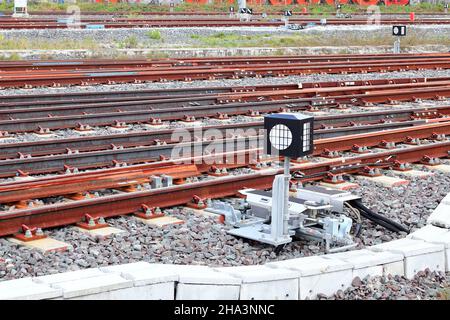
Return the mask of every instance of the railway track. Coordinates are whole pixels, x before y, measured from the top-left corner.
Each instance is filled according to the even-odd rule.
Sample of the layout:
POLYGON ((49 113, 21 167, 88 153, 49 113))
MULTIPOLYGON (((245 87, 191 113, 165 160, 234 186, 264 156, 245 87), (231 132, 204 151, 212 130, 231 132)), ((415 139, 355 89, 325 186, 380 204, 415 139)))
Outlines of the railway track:
MULTIPOLYGON (((86 215, 96 218, 100 217, 104 218, 133 213, 144 214, 147 209, 157 206, 162 208, 185 204, 191 202, 194 197, 203 199, 233 196, 242 188, 270 188, 274 175, 282 172, 282 168, 270 168, 245 174, 218 176, 208 180, 164 187, 141 191, 130 190, 122 194, 94 198, 86 197, 76 198, 72 197, 75 201, 32 207, 22 202, 22 208, 6 211, 0 215, 0 237, 20 232, 23 225, 42 228, 46 228, 72 224, 82 221, 86 215)), ((411 163, 423 161, 424 155, 430 158, 444 158, 449 156, 450 142, 444 141, 421 145, 395 149, 382 152, 376 152, 316 162, 293 164, 291 170, 298 179, 303 182, 321 180, 332 175, 350 174, 363 172, 367 167, 384 168, 394 167, 398 163, 411 163)), ((207 160, 213 156, 217 160, 217 155, 192 159, 198 174, 209 171, 211 166, 207 160)), ((258 151, 254 149, 219 155, 223 160, 237 157, 241 154, 246 154, 258 151)), ((184 170, 193 170, 187 166, 176 164, 168 172, 175 175, 184 170)), ((161 166, 167 165, 169 167, 175 164, 170 161, 152 163, 162 172, 161 166)), ((33 181, 29 183, 37 183, 32 190, 40 190, 39 181, 33 181)), ((85 177, 86 181, 92 181, 91 177, 85 177)), ((221 167, 231 167, 225 164, 221 167)), ((134 179, 134 183, 141 182, 134 179)), ((73 190, 68 191, 73 195, 73 190)), ((58 189, 62 190, 61 184, 58 189)))
MULTIPOLYGON (((18 143, 0 144, 0 177, 13 177, 19 172, 25 172, 35 174, 50 173, 115 166, 122 164, 132 164, 153 161, 158 159, 171 157, 175 144, 179 148, 184 146, 178 144, 182 138, 186 140, 186 135, 193 141, 205 139, 190 151, 193 155, 197 147, 201 149, 208 146, 225 150, 232 139, 227 141, 218 141, 216 145, 209 140, 216 137, 238 136, 247 137, 251 141, 244 140, 241 147, 247 148, 249 144, 255 144, 257 139, 251 137, 258 135, 263 126, 261 121, 247 123, 204 126, 200 128, 188 128, 180 130, 172 129, 114 134, 85 137, 18 143)), ((391 121, 396 117, 400 118, 404 115, 423 112, 428 114, 429 110, 421 110, 414 111, 404 110, 394 115, 389 112, 353 114, 349 117, 341 116, 316 117, 317 127, 315 134, 315 138, 324 138, 399 128, 417 128, 431 120, 391 121), (334 128, 330 123, 335 123, 340 120, 341 128, 334 128), (386 124, 379 120, 389 119, 386 124), (321 125, 327 129, 320 129, 321 125)), ((444 122, 447 118, 433 119, 444 122)), ((436 128, 440 128, 440 123, 436 123, 436 128)))
MULTIPOLYGON (((214 12, 208 11, 209 12, 195 11, 172 11, 174 12, 167 11, 151 12, 143 11, 141 12, 135 12, 136 15, 149 16, 219 16, 229 16, 229 12, 222 12, 218 11, 214 12)), ((117 11, 113 12, 103 11, 81 11, 81 15, 100 16, 104 15, 111 16, 128 16, 130 13, 126 11, 117 11)), ((30 11, 29 14, 38 16, 41 15, 59 15, 63 16, 68 15, 72 15, 64 11, 53 10, 51 11, 30 11)), ((425 16, 429 15, 438 16, 447 16, 449 13, 441 12, 421 12, 416 15, 425 16)), ((392 13, 380 12, 381 16, 389 17, 390 16, 408 16, 408 13, 392 13)), ((298 11, 292 10, 293 15, 308 16, 312 13, 306 12, 298 11)), ((363 9, 358 12, 355 12, 355 15, 367 15, 367 11, 363 9)), ((270 12, 269 15, 282 15, 285 13, 282 11, 278 11, 274 12, 270 12)), ((254 15, 260 15, 263 13, 261 12, 254 11, 254 15)))
POLYGON ((327 64, 341 62, 370 61, 382 60, 384 61, 388 59, 399 61, 403 60, 418 59, 428 60, 433 59, 449 58, 450 54, 446 53, 424 53, 418 54, 338 54, 324 55, 278 56, 264 56, 242 57, 243 56, 223 57, 188 58, 176 59, 172 58, 156 59, 100 59, 46 60, 4 61, 0 61, 0 68, 1 72, 14 71, 57 70, 68 70, 73 71, 84 70, 116 68, 128 69, 140 69, 144 67, 172 67, 201 66, 221 66, 238 65, 288 63, 286 64, 299 63, 323 63, 327 64))
MULTIPOLYGON (((5 138, 10 133, 33 132, 49 134, 51 130, 72 128, 81 131, 90 130, 88 126, 111 126, 124 129, 129 124, 159 125, 165 121, 183 120, 191 122, 199 118, 214 118, 226 120, 230 116, 240 115, 259 116, 263 113, 286 111, 312 111, 324 108, 342 108, 347 104, 365 106, 377 103, 389 103, 401 101, 418 101, 422 99, 442 99, 450 96, 450 81, 439 81, 404 83, 395 83, 395 80, 387 80, 385 85, 371 84, 359 87, 357 82, 348 82, 346 86, 323 88, 304 88, 296 90, 275 90, 266 86, 267 91, 259 91, 260 88, 240 88, 238 93, 204 94, 192 95, 188 97, 181 97, 176 95, 160 96, 150 96, 131 98, 121 97, 117 100, 88 103, 83 99, 70 101, 66 100, 60 104, 52 105, 50 100, 39 101, 30 105, 30 101, 17 102, 18 97, 7 97, 5 103, 0 104, 0 130, 5 138)), ((444 113, 448 109, 440 108, 444 113)), ((306 87, 314 85, 310 83, 306 87)))
MULTIPOLYGON (((253 19, 250 21, 243 21, 233 18, 206 18, 190 17, 188 18, 156 19, 136 18, 96 18, 88 19, 84 18, 80 20, 79 28, 83 29, 96 28, 94 29, 105 28, 109 29, 116 28, 144 28, 167 27, 272 27, 277 27, 284 26, 285 22, 281 19, 273 19, 269 20, 257 19, 253 19)), ((15 29, 63 29, 72 27, 72 25, 63 19, 47 19, 33 18, 29 19, 11 18, 1 18, 0 29, 8 30, 15 29)), ((413 21, 406 19, 399 19, 385 18, 380 20, 380 24, 388 25, 397 24, 420 25, 446 25, 450 23, 450 19, 443 18, 418 18, 413 21)), ((328 18, 326 23, 329 25, 367 25, 367 18, 349 19, 344 19, 328 18)), ((294 17, 290 17, 289 22, 304 26, 311 24, 321 24, 321 18, 294 17)))
POLYGON ((106 84, 125 83, 140 83, 145 81, 154 82, 206 80, 251 77, 278 77, 292 75, 319 74, 338 74, 401 71, 432 69, 450 69, 450 54, 443 54, 436 57, 427 54, 414 56, 391 56, 387 55, 374 58, 371 56, 365 60, 358 58, 332 56, 327 59, 330 61, 313 61, 304 58, 300 61, 293 57, 288 57, 273 59, 263 62, 258 58, 248 57, 246 63, 239 59, 208 59, 179 60, 174 65, 173 60, 162 66, 161 61, 149 62, 155 65, 148 67, 143 66, 142 61, 122 61, 114 63, 114 67, 107 63, 100 64, 99 69, 80 70, 80 66, 85 65, 83 61, 75 62, 63 62, 53 61, 43 64, 47 67, 50 66, 63 65, 65 70, 30 70, 33 66, 38 68, 42 63, 28 61, 24 63, 4 63, 0 65, 0 88, 48 86, 106 84))

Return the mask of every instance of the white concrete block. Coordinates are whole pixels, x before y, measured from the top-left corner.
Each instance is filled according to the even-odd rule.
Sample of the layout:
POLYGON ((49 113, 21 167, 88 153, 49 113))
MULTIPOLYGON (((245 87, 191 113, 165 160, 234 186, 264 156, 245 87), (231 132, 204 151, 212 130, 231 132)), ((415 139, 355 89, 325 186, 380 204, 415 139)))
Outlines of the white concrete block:
POLYGON ((63 291, 63 296, 65 299, 78 298, 84 296, 88 296, 84 299, 99 299, 103 296, 100 294, 107 292, 132 287, 133 285, 132 281, 123 278, 116 274, 104 274, 99 276, 82 279, 75 280, 64 282, 59 282, 52 285, 52 287, 57 288, 61 288, 63 291))
POLYGON ((389 252, 375 252, 365 249, 357 250, 325 255, 322 257, 326 258, 339 259, 352 264, 353 268, 353 279, 357 276, 362 279, 369 275, 372 276, 382 276, 386 270, 385 266, 389 265, 390 271, 400 271, 396 274, 404 275, 403 264, 403 255, 389 252))
POLYGON ((53 288, 45 284, 41 284, 33 282, 32 278, 24 278, 20 279, 0 282, 0 300, 28 300, 51 299, 56 298, 62 296, 62 289, 53 288))
POLYGON ((300 276, 299 281, 299 299, 314 298, 319 293, 327 295, 331 295, 340 289, 344 290, 351 285, 353 272, 353 268, 352 264, 341 260, 330 258, 325 258, 321 256, 311 256, 302 258, 273 262, 266 264, 269 267, 293 270, 298 272, 300 276))
POLYGON ((98 268, 93 268, 89 269, 86 269, 75 271, 60 273, 44 276, 36 277, 32 280, 37 283, 44 283, 50 285, 62 282, 65 282, 101 276, 104 275, 98 268))
POLYGON ((368 250, 379 251, 386 251, 403 254, 404 258, 404 264, 405 276, 408 278, 413 278, 416 273, 428 268, 432 271, 445 271, 445 258, 444 245, 440 244, 428 243, 423 241, 406 238, 392 241, 369 247, 368 250))
POLYGON ((216 268, 217 271, 224 272, 241 279, 242 281, 240 293, 240 300, 298 300, 298 296, 299 288, 298 289, 299 277, 298 272, 292 271, 285 269, 276 269, 263 266, 242 266, 238 267, 232 267, 216 268))
POLYGON ((161 264, 152 264, 145 262, 138 262, 136 263, 132 263, 101 268, 104 272, 120 274, 123 278, 133 281, 134 288, 121 290, 112 294, 110 299, 130 299, 141 300, 145 299, 152 300, 158 299, 163 300, 173 300, 175 295, 175 287, 179 277, 178 273, 172 269, 172 271, 161 264))
POLYGON ((450 205, 450 193, 448 193, 441 201, 441 203, 446 205, 450 205))
POLYGON ((240 285, 206 285, 196 284, 182 283, 178 283, 176 291, 176 300, 239 300, 240 289, 240 285))
POLYGON ((380 176, 373 177, 365 176, 356 176, 357 179, 362 180, 367 180, 381 185, 388 188, 395 187, 402 185, 408 185, 410 181, 408 180, 394 177, 386 176, 382 176, 384 175, 380 176))
POLYGON ((164 270, 158 270, 156 273, 155 270, 157 268, 148 268, 150 269, 145 269, 128 272, 121 272, 121 276, 125 278, 133 281, 134 286, 139 286, 160 283, 166 282, 170 282, 174 283, 174 282, 178 281, 179 277, 176 273, 170 271, 164 270))
POLYGON ((402 260, 400 261, 394 262, 383 265, 383 275, 387 276, 388 275, 401 275, 401 276, 405 274, 405 271, 404 260, 402 260))
POLYGON ((174 300, 175 292, 175 287, 174 282, 167 282, 163 283, 159 283, 134 287, 126 288, 118 290, 107 291, 99 293, 71 298, 71 300, 94 300, 92 299, 101 300, 174 300))
POLYGON ((436 227, 432 225, 428 225, 407 236, 413 239, 422 240, 426 242, 440 244, 444 245, 445 249, 445 269, 447 272, 450 271, 450 230, 443 228, 436 227))
POLYGON ((428 224, 431 224, 436 226, 445 228, 450 229, 450 204, 447 204, 443 202, 441 202, 431 214, 428 218, 427 221, 428 224))
POLYGON ((440 240, 445 234, 450 234, 449 230, 445 228, 437 227, 433 225, 427 225, 407 235, 407 238, 426 241, 427 242, 438 243, 442 243, 436 241, 440 240))
POLYGON ((130 263, 125 264, 115 265, 104 267, 100 267, 99 269, 103 272, 109 273, 111 272, 115 273, 130 272, 144 269, 154 265, 147 262, 141 261, 140 262, 130 263))
POLYGON ((234 300, 239 299, 239 295, 241 280, 230 275, 216 271, 215 270, 205 266, 185 265, 160 265, 165 267, 169 271, 174 271, 178 274, 179 278, 176 291, 176 300, 196 300, 219 299, 227 299, 234 300))

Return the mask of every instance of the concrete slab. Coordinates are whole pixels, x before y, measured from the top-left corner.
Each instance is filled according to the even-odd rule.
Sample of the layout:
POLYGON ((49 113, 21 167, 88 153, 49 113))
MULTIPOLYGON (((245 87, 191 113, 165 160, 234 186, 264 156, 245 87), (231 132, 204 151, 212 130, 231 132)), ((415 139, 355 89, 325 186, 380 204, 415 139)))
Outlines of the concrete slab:
POLYGON ((86 234, 88 234, 96 238, 106 238, 116 235, 114 234, 119 234, 126 233, 126 231, 124 230, 112 227, 107 227, 96 229, 88 230, 83 228, 77 227, 73 227, 77 230, 86 234))
POLYGON ((143 300, 173 300, 175 297, 175 287, 179 277, 177 269, 170 268, 166 268, 165 265, 157 264, 152 264, 145 262, 138 262, 136 263, 132 263, 101 268, 103 272, 120 274, 120 276, 133 282, 133 288, 115 291, 108 296, 108 299, 143 300))
POLYGON ((435 173, 428 171, 423 171, 411 169, 411 170, 404 171, 400 171, 394 170, 388 171, 396 175, 401 176, 401 175, 413 178, 426 178, 435 174, 435 173))
POLYGON ((51 285, 63 282, 73 281, 90 278, 95 277, 102 276, 105 274, 99 270, 101 269, 95 268, 89 268, 91 269, 86 269, 68 272, 60 273, 49 275, 37 277, 33 278, 33 282, 40 283, 51 285))
POLYGON ((450 191, 441 201, 440 203, 446 205, 450 205, 450 191))
POLYGON ((345 182, 337 184, 328 183, 324 182, 320 182, 319 185, 329 188, 340 190, 347 190, 359 188, 359 186, 357 183, 345 182))
POLYGON ((373 182, 389 188, 409 184, 409 180, 394 177, 386 176, 370 177, 366 176, 358 175, 355 177, 360 180, 365 180, 373 182))
POLYGON ((173 272, 179 276, 176 291, 176 300, 199 300, 222 299, 235 300, 239 299, 239 296, 241 280, 230 275, 216 271, 213 269, 206 266, 188 265, 158 264, 152 264, 152 266, 158 266, 168 272, 173 272))
POLYGON ((177 283, 175 300, 239 300, 240 290, 240 285, 201 285, 197 284, 177 283))
POLYGON ((427 224, 431 224, 440 227, 450 229, 450 205, 449 205, 442 201, 435 209, 430 215, 427 220, 427 224))
POLYGON ((32 176, 17 176, 12 179, 15 181, 26 181, 35 180, 36 178, 32 176))
POLYGON ((241 266, 239 267, 231 267, 215 268, 215 270, 229 274, 242 280, 240 291, 240 300, 298 300, 299 284, 299 277, 298 272, 282 269, 276 269, 263 266, 241 266))
POLYGON ((183 210, 190 210, 195 214, 200 216, 211 217, 215 218, 219 223, 221 220, 220 215, 210 212, 206 211, 202 209, 196 209, 184 206, 185 209, 183 210))
POLYGON ((160 227, 164 227, 168 225, 179 224, 183 224, 184 222, 185 221, 174 217, 163 216, 165 217, 154 218, 150 219, 144 219, 136 217, 138 220, 148 225, 150 225, 160 227))
POLYGON ((129 272, 136 271, 148 268, 154 264, 147 263, 149 262, 139 261, 141 262, 130 263, 126 264, 116 265, 104 267, 99 267, 100 271, 108 273, 112 272, 115 273, 129 272))
POLYGON ((180 268, 174 268, 168 267, 164 264, 152 264, 145 262, 136 262, 127 264, 112 266, 100 268, 101 272, 112 273, 118 273, 123 277, 127 279, 133 280, 135 286, 151 284, 163 282, 171 282, 178 281, 179 279, 180 268))
POLYGON ((441 165, 429 166, 425 165, 425 167, 431 170, 436 171, 437 171, 445 173, 450 173, 450 165, 440 164, 441 165))
MULTIPOLYGON (((121 289, 119 290, 107 291, 100 293, 95 294, 97 300, 174 300, 175 292, 175 282, 166 282, 164 283, 157 283, 149 285, 137 286, 121 289)), ((73 299, 80 300, 91 300, 94 299, 90 296, 82 296, 73 299)))
POLYGON ((441 243, 436 241, 439 241, 444 236, 447 234, 450 234, 449 230, 445 228, 438 227, 431 225, 427 225, 407 235, 406 238, 420 240, 433 243, 441 243))
POLYGON ((99 276, 63 282, 59 282, 52 285, 55 288, 59 288, 63 290, 63 297, 66 299, 75 299, 79 298, 84 299, 100 299, 102 298, 101 294, 107 292, 132 287, 133 285, 132 281, 123 278, 116 274, 104 274, 99 276))
POLYGON ((407 236, 411 238, 411 239, 422 240, 426 242, 440 244, 444 245, 445 249, 445 268, 446 272, 450 272, 450 232, 448 229, 436 227, 432 225, 428 225, 424 227, 407 236))
POLYGON ((35 283, 32 278, 25 278, 21 279, 0 282, 0 300, 28 300, 51 299, 56 298, 62 296, 62 290, 60 289, 53 288, 47 285, 35 283))
POLYGON ((34 137, 41 139, 45 139, 57 137, 57 135, 53 133, 33 133, 34 137))
POLYGON ((397 274, 402 275, 404 274, 403 263, 403 255, 389 252, 375 252, 365 249, 357 250, 325 255, 322 257, 326 258, 339 259, 352 264, 353 266, 353 279, 357 276, 362 279, 369 275, 372 276, 380 276, 390 274, 395 275, 397 274))
POLYGON ((299 273, 299 299, 314 298, 320 293, 327 295, 332 295, 339 289, 344 290, 351 285, 353 272, 353 268, 352 264, 341 260, 330 258, 327 259, 321 256, 312 256, 302 258, 292 259, 281 261, 268 263, 266 266, 278 269, 286 269, 296 271, 299 273))
POLYGON ((387 251, 395 253, 401 253, 404 257, 404 265, 405 277, 412 279, 417 272, 422 271, 428 268, 432 271, 445 271, 445 258, 444 245, 440 244, 428 243, 423 241, 406 238, 392 241, 369 247, 367 249, 374 251, 387 251))
POLYGON ((52 238, 47 238, 25 242, 12 237, 6 239, 13 243, 25 246, 34 249, 36 249, 44 253, 55 252, 60 252, 74 249, 73 248, 72 245, 52 238))

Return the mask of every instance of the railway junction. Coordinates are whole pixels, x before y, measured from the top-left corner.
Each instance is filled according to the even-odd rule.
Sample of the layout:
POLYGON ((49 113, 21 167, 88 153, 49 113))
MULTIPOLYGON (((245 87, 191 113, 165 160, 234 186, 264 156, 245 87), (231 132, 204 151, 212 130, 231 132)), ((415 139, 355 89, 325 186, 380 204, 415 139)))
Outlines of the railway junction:
MULTIPOLYGON (((396 12, 382 11, 380 25, 368 26, 368 14, 363 4, 340 4, 319 15, 311 5, 267 6, 247 1, 210 8, 201 4, 158 5, 154 11, 135 3, 113 13, 81 3, 79 26, 74 29, 71 12, 18 1, 0 16, 0 150, 0 299, 274 300, 325 299, 336 300, 411 300, 450 299, 450 39, 447 26, 450 22, 445 2, 433 8, 433 12, 410 14, 415 5, 396 12), (371 33, 388 33, 389 43, 357 43, 348 52, 333 43, 329 52, 322 45, 306 50, 297 37, 321 38, 326 33, 342 46, 352 32, 369 38, 371 33), (122 56, 114 56, 105 43, 128 32, 136 45, 120 47, 122 56), (74 42, 84 46, 91 35, 105 55, 92 56, 92 48, 69 48, 74 42), (141 56, 145 50, 168 52, 166 56, 141 56), (11 37, 20 37, 21 48, 10 49, 11 37), (53 50, 37 40, 52 37, 53 50), (68 37, 67 48, 57 48, 59 40, 68 37), (264 45, 243 44, 241 37, 264 45), (197 46, 202 41, 212 47, 197 46)), ((400 2, 379 7, 401 6, 400 2)))

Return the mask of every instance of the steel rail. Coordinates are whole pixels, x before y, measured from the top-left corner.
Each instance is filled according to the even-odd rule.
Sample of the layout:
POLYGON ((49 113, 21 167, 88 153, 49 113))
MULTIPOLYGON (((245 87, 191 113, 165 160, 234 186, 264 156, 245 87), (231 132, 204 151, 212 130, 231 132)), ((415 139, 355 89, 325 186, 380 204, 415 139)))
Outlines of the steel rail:
MULTIPOLYGON (((122 169, 99 170, 92 173, 84 173, 80 175, 73 175, 73 181, 64 176, 60 177, 40 179, 37 180, 0 184, 0 203, 34 199, 39 193, 43 197, 67 194, 70 189, 72 194, 77 190, 88 191, 98 189, 100 184, 92 182, 101 177, 106 177, 106 181, 102 180, 101 186, 122 187, 149 181, 150 172, 143 173, 139 171, 135 174, 135 167, 130 167, 129 171, 122 169), (119 171, 123 173, 127 180, 122 177, 118 180, 113 175, 119 171), (80 184, 79 177, 84 177, 89 185, 80 184), (78 184, 61 187, 61 180, 67 184, 78 184), (50 193, 48 186, 53 186, 50 193), (55 189, 55 183, 60 187, 55 189)), ((376 147, 383 141, 394 143, 404 142, 408 139, 428 139, 442 135, 448 135, 450 131, 450 122, 421 125, 411 128, 394 129, 369 133, 349 135, 342 137, 315 140, 313 156, 320 156, 326 151, 346 151, 353 150, 355 145, 359 147, 376 147)), ((211 156, 225 152, 229 153, 241 150, 257 150, 261 153, 263 141, 262 136, 250 136, 237 138, 177 144, 177 146, 182 152, 180 157, 174 158, 170 152, 165 156, 176 163, 180 159, 191 157, 201 157, 208 150, 212 152, 211 156)), ((240 162, 225 162, 231 167, 240 167, 248 165, 251 159, 249 157, 240 162)), ((191 177, 193 169, 189 168, 187 176, 174 175, 173 179, 191 177)), ((152 171, 151 175, 159 175, 163 174, 170 175, 170 170, 163 171, 152 171)), ((154 164, 140 166, 141 169, 154 169, 154 164)), ((173 151, 173 146, 166 145, 164 150, 173 151)), ((158 163, 156 158, 148 158, 148 162, 158 163)), ((202 174, 210 168, 203 168, 202 174)))
MULTIPOLYGON (((8 143, 0 143, 0 160, 11 159, 30 156, 34 157, 66 153, 70 150, 77 150, 80 152, 110 149, 114 146, 119 147, 133 147, 156 144, 158 141, 167 143, 171 143, 171 138, 175 129, 158 129, 160 130, 142 131, 136 131, 104 135, 90 135, 88 139, 84 136, 69 138, 40 140, 31 142, 8 143)), ((370 114, 373 120, 353 122, 357 115, 354 113, 350 118, 345 115, 339 116, 340 124, 327 125, 329 120, 320 121, 320 117, 316 118, 315 133, 317 138, 326 138, 332 136, 337 136, 351 134, 361 132, 369 132, 384 129, 388 129, 412 126, 424 123, 429 120, 409 120, 415 112, 408 110, 403 110, 406 112, 393 114, 388 111, 380 113, 378 119, 374 120, 376 115, 370 114), (334 127, 333 131, 327 129, 327 127, 334 127)), ((201 131, 218 130, 225 136, 227 130, 233 130, 237 132, 252 129, 259 130, 264 126, 262 121, 249 122, 215 125, 201 126, 201 131)), ((184 130, 192 134, 196 131, 195 127, 185 127, 184 130)), ((433 119, 440 119, 445 120, 437 112, 432 115, 433 119)), ((366 116, 370 113, 363 113, 362 117, 366 116)), ((422 109, 421 111, 429 112, 431 111, 422 109)))
MULTIPOLYGON (((220 60, 214 63, 214 60, 198 61, 186 61, 182 60, 178 62, 169 64, 163 63, 164 64, 150 62, 148 66, 143 63, 130 63, 126 60, 122 63, 118 63, 111 65, 101 65, 91 69, 85 69, 85 64, 75 65, 70 64, 68 68, 61 70, 52 68, 43 70, 36 67, 30 69, 8 70, 11 65, 6 64, 5 67, 0 68, 0 73, 3 78, 22 78, 25 76, 45 76, 50 74, 56 76, 66 76, 83 74, 87 72, 100 74, 105 73, 138 71, 142 72, 155 71, 190 71, 194 70, 201 71, 214 69, 219 67, 225 70, 229 68, 246 70, 261 69, 265 70, 269 67, 275 68, 286 67, 327 67, 336 66, 340 67, 355 64, 357 66, 372 65, 376 66, 382 64, 388 65, 397 63, 402 64, 429 63, 433 62, 437 63, 441 62, 446 63, 450 58, 449 54, 436 57, 428 56, 425 60, 425 57, 409 57, 408 59, 396 57, 392 58, 388 56, 377 59, 364 59, 364 55, 358 58, 341 59, 343 58, 325 59, 321 58, 316 61, 309 59, 286 58, 278 59, 273 58, 266 61, 258 59, 249 59, 245 61, 241 59, 228 60, 220 60)), ((89 67, 94 67, 90 64, 89 67)))
POLYGON ((147 59, 124 59, 120 60, 104 59, 78 59, 56 60, 46 60, 0 61, 0 69, 2 72, 9 71, 21 71, 28 70, 32 71, 47 70, 89 70, 93 69, 120 68, 127 69, 149 67, 169 67, 227 65, 246 64, 255 64, 262 63, 266 64, 283 63, 303 63, 336 62, 354 62, 364 60, 393 59, 397 60, 449 58, 450 54, 446 53, 394 54, 389 53, 387 54, 343 54, 313 55, 262 56, 252 56, 248 57, 238 56, 227 57, 181 58, 147 59))
MULTIPOLYGON (((126 21, 126 20, 114 22, 111 20, 100 20, 82 21, 80 25, 80 29, 88 29, 90 24, 102 24, 103 28, 139 28, 162 27, 244 27, 273 27, 284 26, 286 22, 280 21, 259 21, 255 20, 247 21, 243 21, 227 19, 220 21, 217 18, 212 20, 190 20, 175 19, 169 21, 165 19, 157 20, 158 19, 135 21, 126 21)), ((19 22, 14 22, 0 24, 0 29, 8 30, 15 29, 66 29, 71 27, 69 23, 47 22, 19 22)), ((416 25, 435 25, 450 24, 450 19, 417 19, 413 21, 405 19, 391 19, 387 20, 380 20, 380 24, 385 25, 399 24, 416 25)), ((367 24, 367 19, 358 20, 352 19, 339 20, 327 19, 327 25, 363 25, 367 24)), ((319 24, 321 19, 290 19, 291 23, 299 24, 304 26, 312 23, 319 24)))
POLYGON ((151 117, 167 121, 184 119, 186 115, 193 117, 215 117, 219 113, 230 115, 247 115, 251 110, 263 113, 276 112, 287 110, 293 111, 308 110, 312 107, 337 107, 342 104, 363 105, 376 102, 409 101, 420 99, 439 99, 450 96, 450 86, 438 86, 438 87, 385 91, 368 92, 367 94, 360 94, 326 97, 290 99, 267 101, 257 101, 208 105, 176 107, 131 111, 124 111, 119 108, 115 112, 94 114, 68 115, 62 116, 50 116, 26 119, 17 119, 0 120, 0 131, 15 132, 27 132, 39 130, 39 128, 57 129, 64 128, 76 128, 80 124, 94 126, 114 125, 117 121, 129 123, 150 123, 151 117))
POLYGON ((388 62, 383 60, 334 64, 333 63, 312 65, 282 64, 283 63, 259 65, 241 65, 217 68, 205 66, 183 67, 171 68, 164 70, 160 68, 155 68, 149 71, 124 70, 118 69, 106 72, 99 70, 95 72, 68 72, 56 74, 43 74, 23 73, 19 76, 1 76, 0 81, 0 87, 44 86, 61 84, 70 85, 128 82, 179 80, 206 80, 228 78, 238 78, 242 77, 298 75, 320 73, 347 73, 399 71, 425 69, 445 69, 450 68, 450 58, 420 60, 405 60, 388 62))
POLYGON ((395 84, 373 85, 320 88, 304 88, 292 90, 275 90, 235 93, 223 93, 211 95, 207 94, 201 95, 192 95, 188 97, 174 97, 168 96, 162 97, 158 96, 152 97, 141 97, 118 99, 121 101, 102 101, 91 103, 72 101, 72 104, 67 104, 61 105, 55 104, 48 106, 36 106, 31 100, 29 104, 21 103, 15 103, 11 105, 0 105, 0 120, 15 119, 26 119, 52 116, 92 114, 100 113, 115 112, 119 110, 122 112, 128 111, 151 110, 155 108, 178 107, 184 108, 189 105, 212 105, 236 102, 255 102, 267 100, 273 101, 278 100, 325 97, 328 98, 338 96, 342 98, 344 95, 351 96, 366 94, 370 92, 382 91, 391 95, 402 92, 406 89, 411 90, 418 88, 428 88, 434 90, 433 88, 450 86, 450 80, 448 81, 437 81, 395 84))
MULTIPOLYGON (((18 171, 37 174, 61 172, 67 167, 82 169, 88 169, 114 166, 115 161, 131 164, 151 161, 163 157, 171 157, 175 146, 183 149, 184 145, 172 140, 177 134, 178 130, 166 130, 166 133, 156 132, 137 135, 144 140, 132 143, 113 144, 104 144, 103 139, 112 140, 107 137, 93 137, 88 140, 84 137, 84 141, 92 142, 92 140, 101 141, 103 145, 93 144, 83 149, 70 149, 69 144, 63 145, 65 138, 57 143, 65 149, 54 149, 44 152, 39 148, 38 154, 21 154, 0 161, 0 177, 14 177, 18 171), (157 141, 163 140, 169 140, 167 145, 157 145, 157 141)), ((390 130, 394 128, 419 127, 426 122, 424 120, 359 126, 343 128, 324 129, 315 131, 315 138, 322 139, 326 137, 333 137, 354 134, 372 132, 380 130, 390 130)), ((226 128, 215 126, 201 128, 208 131, 201 131, 197 129, 198 135, 219 134, 226 137, 227 131, 236 133, 242 131, 242 136, 257 135, 262 129, 262 123, 257 126, 250 125, 242 126, 231 125, 226 128)), ((231 145, 241 148, 248 148, 247 145, 234 143, 230 138, 223 141, 219 140, 214 142, 204 141, 201 149, 210 148, 223 150, 231 145)), ((196 133, 195 128, 178 133, 182 135, 185 131, 193 141, 196 133)), ((21 147, 8 146, 9 151, 18 153, 21 147)), ((26 143, 34 149, 38 149, 38 145, 26 143)), ((200 147, 193 147, 192 152, 200 147)), ((244 140, 251 143, 255 140, 244 140)), ((81 138, 75 140, 80 143, 81 138)), ((4 150, 0 145, 0 152, 4 150)), ((2 152, 1 157, 6 156, 2 152)), ((125 139, 129 138, 125 134, 125 139)), ((417 133, 411 135, 416 136, 417 133)))
POLYGON ((238 86, 180 88, 172 89, 145 89, 117 91, 97 92, 78 92, 58 93, 28 94, 0 96, 0 107, 4 106, 10 108, 30 105, 42 107, 56 104, 60 105, 69 104, 73 104, 79 102, 87 103, 100 102, 122 102, 149 99, 153 99, 175 97, 179 98, 200 96, 210 94, 225 94, 267 91, 296 90, 300 89, 350 87, 374 85, 410 84, 415 83, 432 83, 444 81, 450 81, 450 77, 438 77, 434 78, 403 78, 342 81, 310 82, 272 85, 238 86))
MULTIPOLYGON (((235 195, 240 190, 246 188, 270 188, 274 175, 282 173, 283 168, 262 170, 256 173, 233 176, 218 177, 211 180, 150 190, 109 196, 66 203, 61 203, 39 207, 4 212, 0 214, 0 236, 10 235, 20 231, 23 224, 34 227, 47 228, 73 224, 82 220, 86 213, 94 217, 111 217, 140 211, 143 204, 153 207, 157 206, 162 208, 180 205, 190 202, 195 195, 204 198, 221 198, 235 195)), ((384 152, 363 155, 336 160, 331 160, 318 163, 294 164, 291 168, 292 172, 300 171, 305 176, 304 180, 321 180, 328 172, 351 173, 359 172, 363 166, 377 162, 379 167, 388 167, 392 165, 394 160, 411 163, 420 161, 424 155, 438 158, 447 157, 450 149, 450 142, 441 142, 420 146, 391 150, 384 152)))

